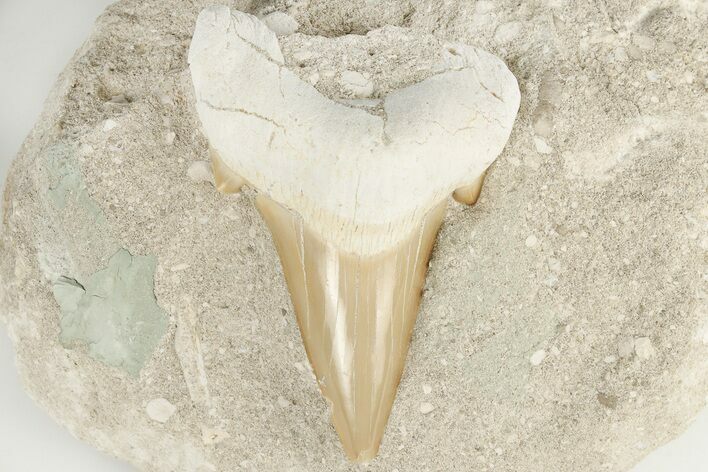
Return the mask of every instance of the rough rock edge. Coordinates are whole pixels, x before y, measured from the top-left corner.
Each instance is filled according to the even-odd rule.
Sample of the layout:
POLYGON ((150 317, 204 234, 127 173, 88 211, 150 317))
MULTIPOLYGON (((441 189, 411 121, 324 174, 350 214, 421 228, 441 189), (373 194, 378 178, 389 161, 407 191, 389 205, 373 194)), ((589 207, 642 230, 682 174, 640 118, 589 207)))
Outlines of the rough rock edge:
MULTIPOLYGON (((659 400, 651 399, 644 409, 634 410, 635 413, 643 413, 648 416, 639 419, 645 426, 651 424, 653 417, 663 420, 661 431, 655 431, 650 443, 641 445, 645 448, 640 451, 636 449, 636 444, 627 443, 627 438, 632 438, 639 433, 629 424, 609 436, 604 444, 603 450, 597 450, 591 457, 579 456, 573 458, 573 465, 580 469, 599 470, 602 465, 599 461, 602 457, 612 453, 610 446, 618 448, 613 454, 623 456, 621 463, 610 466, 622 470, 635 462, 648 451, 684 428, 691 416, 702 406, 701 393, 706 391, 705 368, 696 354, 696 349, 706 349, 699 347, 693 350, 694 357, 689 358, 690 351, 682 351, 685 357, 673 360, 682 362, 676 371, 666 372, 666 379, 654 372, 648 372, 657 383, 665 385, 673 385, 677 379, 685 378, 691 385, 691 394, 678 390, 673 392, 676 396, 659 400), (598 461, 593 460, 594 456, 598 461)), ((104 449, 118 452, 126 457, 131 457, 136 465, 144 467, 149 470, 162 460, 158 455, 137 457, 130 451, 131 447, 124 444, 132 442, 134 446, 144 445, 130 438, 128 433, 108 435, 97 430, 88 431, 83 430, 73 432, 104 449)), ((12 250, 7 247, 2 247, 3 255, 1 261, 3 278, 10 279, 5 275, 13 273, 15 269, 20 271, 31 270, 34 274, 36 280, 40 280, 39 270, 34 265, 34 255, 31 248, 23 247, 10 253, 11 257, 6 257, 7 253, 12 250)), ((39 374, 22 369, 23 380, 37 399, 47 407, 58 420, 66 424, 76 424, 77 419, 81 418, 80 412, 65 412, 60 405, 52 404, 42 387, 37 384, 37 379, 30 376, 39 374)), ((441 236, 441 242, 434 266, 431 270, 435 270, 435 266, 449 264, 449 257, 454 256, 458 248, 453 240, 445 239, 457 234, 450 228, 446 228, 441 236)), ((43 145, 50 141, 51 134, 44 128, 49 121, 40 121, 31 136, 24 144, 20 155, 27 159, 32 155, 28 154, 34 149, 35 135, 41 135, 43 145)), ((27 177, 21 174, 22 165, 19 161, 13 164, 11 177, 5 195, 5 205, 9 205, 9 195, 16 187, 20 188, 27 183, 27 177)), ((420 326, 417 330, 420 336, 428 336, 431 329, 439 329, 440 325, 435 324, 437 319, 427 306, 426 318, 419 321, 420 326)), ((467 224, 478 219, 479 215, 471 217, 455 209, 449 218, 451 227, 467 224)), ((611 405, 619 406, 616 402, 611 400, 611 394, 602 393, 604 400, 597 399, 601 405, 609 409, 611 405)), ((491 195, 501 196, 493 190, 498 188, 499 183, 494 181, 496 177, 492 176, 488 188, 491 195)), ((439 296, 444 296, 446 289, 440 286, 441 282, 431 281, 432 290, 443 292, 439 296)), ((18 357, 28 354, 26 345, 17 345, 18 357)), ((400 404, 411 400, 409 391, 402 385, 404 402, 396 402, 400 404)), ((102 370, 100 366, 95 366, 100 375, 109 376, 115 373, 110 370, 102 370)), ((507 174, 503 166, 499 166, 497 170, 500 179, 507 174)), ((13 237, 10 231, 5 231, 3 238, 3 244, 13 237)), ((419 362, 424 362, 423 355, 420 350, 416 356, 419 362)), ((694 322, 705 318, 701 313, 696 313, 694 322)), ((18 315, 13 318, 15 324, 25 316, 18 315)), ((5 228, 8 226, 7 210, 4 218, 5 228)), ((553 470, 553 466, 557 465, 554 461, 549 470, 553 470)), ((7 292, 2 295, 12 298, 7 292)), ((546 364, 553 357, 547 357, 546 364)), ((13 307, 12 303, 3 306, 13 307)), ((179 446, 173 442, 171 446, 179 446)), ((693 340, 685 339, 687 343, 693 340)), ((696 323, 691 326, 696 328, 696 323)), ((413 358, 410 362, 417 361, 413 358)), ((632 409, 627 412, 632 414, 632 409)), ((614 415, 610 410, 609 415, 614 415)), ((684 347, 680 345, 676 349, 684 347)), ((12 338, 17 341, 16 336, 12 338)), ((533 460, 533 456, 528 459, 533 460)))

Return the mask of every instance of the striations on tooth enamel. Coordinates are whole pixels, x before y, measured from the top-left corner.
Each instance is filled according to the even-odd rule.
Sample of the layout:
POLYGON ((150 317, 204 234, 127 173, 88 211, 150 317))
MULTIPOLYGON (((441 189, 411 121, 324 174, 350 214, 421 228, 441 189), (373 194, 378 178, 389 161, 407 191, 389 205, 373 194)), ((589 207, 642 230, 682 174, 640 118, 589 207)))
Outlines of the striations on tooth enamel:
POLYGON ((234 193, 247 183, 260 193, 255 204, 270 229, 283 269, 305 347, 321 391, 331 405, 333 423, 350 460, 370 461, 378 452, 403 369, 418 310, 429 258, 450 196, 469 205, 477 201, 486 169, 504 148, 518 110, 520 94, 515 77, 496 56, 463 44, 443 44, 428 34, 424 39, 435 60, 380 86, 375 66, 366 71, 350 70, 342 65, 339 74, 324 74, 316 81, 311 80, 318 53, 325 54, 333 41, 353 41, 373 57, 378 46, 416 62, 415 52, 396 49, 405 35, 420 34, 389 26, 360 37, 308 39, 301 48, 302 35, 293 32, 280 38, 256 17, 221 6, 207 8, 199 15, 189 54, 197 111, 210 146, 216 188, 223 193, 234 193))
POLYGON ((427 215, 418 229, 394 248, 375 255, 363 256, 339 251, 312 231, 298 216, 267 197, 258 196, 257 206, 269 227, 279 254, 305 346, 323 395, 331 402, 333 422, 348 455, 353 459, 361 461, 372 459, 377 453, 403 369, 423 287, 429 256, 445 211, 444 201, 427 215))

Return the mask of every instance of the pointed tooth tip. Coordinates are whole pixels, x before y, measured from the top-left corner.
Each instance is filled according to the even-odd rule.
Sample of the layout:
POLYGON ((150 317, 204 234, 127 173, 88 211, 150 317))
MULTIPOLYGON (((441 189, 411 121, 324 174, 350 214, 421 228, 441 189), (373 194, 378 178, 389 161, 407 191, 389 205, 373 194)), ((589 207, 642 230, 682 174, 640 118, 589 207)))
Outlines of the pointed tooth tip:
POLYGON ((445 211, 445 201, 433 209, 412 233, 393 247, 373 255, 361 255, 339 250, 316 234, 299 216, 264 195, 259 195, 256 200, 257 207, 269 228, 279 255, 308 357, 318 380, 319 387, 332 412, 332 420, 348 459, 357 462, 368 462, 376 456, 389 418, 404 367, 413 328, 416 319, 429 258, 445 211))
POLYGON ((372 445, 368 448, 363 450, 354 451, 353 450, 351 454, 347 454, 348 458, 353 462, 362 464, 366 464, 374 460, 378 454, 380 442, 378 444, 372 445))
POLYGON ((328 406, 330 413, 330 420, 336 431, 345 456, 352 462, 363 464, 370 462, 376 457, 383 437, 383 431, 378 431, 379 434, 372 434, 364 444, 357 442, 353 436, 350 422, 343 420, 335 413, 335 403, 327 396, 322 394, 328 406))
POLYGON ((374 405, 372 409, 374 413, 367 418, 357 417, 347 418, 347 415, 338 414, 342 409, 342 401, 337 402, 335 410, 335 403, 324 394, 331 411, 331 420, 336 430, 346 456, 349 460, 359 463, 371 462, 377 455, 382 441, 389 416, 392 410, 392 405, 397 389, 397 385, 381 396, 379 405, 374 405), (363 425, 369 425, 371 429, 363 432, 357 430, 363 425))

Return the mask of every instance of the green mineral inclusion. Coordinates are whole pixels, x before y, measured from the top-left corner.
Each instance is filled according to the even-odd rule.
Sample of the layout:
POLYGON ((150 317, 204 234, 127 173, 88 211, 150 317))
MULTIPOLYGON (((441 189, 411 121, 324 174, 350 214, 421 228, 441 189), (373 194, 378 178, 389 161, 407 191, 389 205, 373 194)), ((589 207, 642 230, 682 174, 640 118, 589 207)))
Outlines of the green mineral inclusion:
POLYGON ((153 289, 156 262, 153 256, 133 256, 122 248, 109 260, 108 267, 93 274, 83 283, 67 277, 61 277, 54 283, 53 293, 62 310, 60 341, 64 347, 70 348, 76 342, 87 344, 91 356, 110 365, 122 368, 132 375, 137 375, 158 344, 167 327, 167 316, 157 304, 153 289))
POLYGON ((72 150, 67 145, 54 145, 48 149, 44 156, 44 162, 50 181, 50 186, 48 194, 50 200, 58 210, 64 210, 70 200, 73 200, 77 208, 94 219, 94 224, 106 225, 105 217, 98 206, 91 198, 87 191, 81 172, 75 160, 72 150))
MULTIPOLYGON (((68 350, 82 344, 87 345, 90 356, 109 365, 117 367, 137 376, 167 330, 168 321, 166 313, 158 306, 154 293, 154 274, 157 260, 152 256, 134 256, 120 246, 120 242, 107 239, 102 251, 109 251, 102 256, 110 257, 107 267, 91 274, 84 281, 62 275, 53 284, 53 294, 60 307, 60 343, 68 350)), ((93 201, 87 189, 73 148, 63 143, 55 143, 44 152, 39 164, 45 169, 48 180, 47 198, 57 213, 70 211, 79 216, 78 220, 88 222, 81 228, 76 228, 66 237, 84 240, 96 239, 96 234, 109 234, 107 221, 99 206, 93 201)))

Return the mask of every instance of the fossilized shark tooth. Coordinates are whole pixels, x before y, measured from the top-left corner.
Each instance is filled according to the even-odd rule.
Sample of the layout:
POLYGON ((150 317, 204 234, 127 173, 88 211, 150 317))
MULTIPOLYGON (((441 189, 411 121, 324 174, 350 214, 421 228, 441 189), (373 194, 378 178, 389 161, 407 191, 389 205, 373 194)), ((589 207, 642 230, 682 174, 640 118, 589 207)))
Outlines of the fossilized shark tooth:
POLYGON ((272 234, 280 258, 306 350, 322 393, 331 405, 333 422, 348 457, 362 462, 376 456, 403 369, 423 287, 428 260, 451 193, 460 201, 474 203, 479 193, 483 173, 502 150, 509 136, 521 97, 515 77, 498 58, 472 47, 458 44, 444 49, 444 67, 438 73, 382 96, 374 110, 329 99, 287 67, 277 37, 256 17, 224 7, 209 7, 199 15, 189 54, 197 110, 211 148, 217 186, 224 192, 237 191, 245 181, 260 192, 256 203, 272 234))

